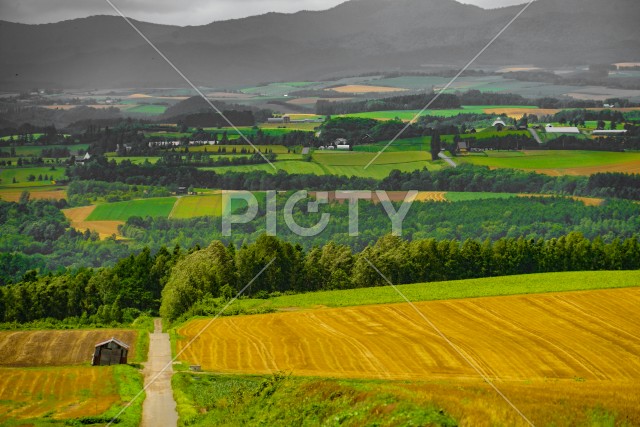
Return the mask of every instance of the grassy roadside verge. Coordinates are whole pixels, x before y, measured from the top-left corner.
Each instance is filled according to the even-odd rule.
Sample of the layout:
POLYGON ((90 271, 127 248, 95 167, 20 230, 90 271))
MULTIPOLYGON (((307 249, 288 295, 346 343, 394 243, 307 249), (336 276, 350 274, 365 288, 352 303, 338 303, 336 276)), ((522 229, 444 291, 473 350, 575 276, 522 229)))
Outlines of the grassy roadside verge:
POLYGON ((269 377, 252 376, 200 375, 180 373, 173 376, 172 384, 180 418, 178 426, 269 425, 273 426, 312 425, 428 425, 457 426, 456 421, 443 410, 430 402, 409 397, 404 389, 396 383, 364 380, 338 380, 292 377, 281 374, 275 374, 269 377))

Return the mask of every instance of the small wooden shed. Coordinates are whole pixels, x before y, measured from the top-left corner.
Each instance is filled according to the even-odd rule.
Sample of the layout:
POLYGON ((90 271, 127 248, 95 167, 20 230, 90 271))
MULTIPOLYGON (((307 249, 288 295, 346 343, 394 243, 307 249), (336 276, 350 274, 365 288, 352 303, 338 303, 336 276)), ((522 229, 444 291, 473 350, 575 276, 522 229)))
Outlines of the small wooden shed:
POLYGON ((128 351, 130 347, 121 341, 115 338, 110 338, 112 339, 96 344, 92 360, 92 366, 107 366, 121 364, 127 364, 128 351))

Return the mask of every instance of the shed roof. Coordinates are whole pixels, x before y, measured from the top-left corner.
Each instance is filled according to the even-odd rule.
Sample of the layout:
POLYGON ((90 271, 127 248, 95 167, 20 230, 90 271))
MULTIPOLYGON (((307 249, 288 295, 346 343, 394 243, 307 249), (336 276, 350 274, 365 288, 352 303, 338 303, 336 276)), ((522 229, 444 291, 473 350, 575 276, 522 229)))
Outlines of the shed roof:
POLYGON ((551 125, 547 125, 545 129, 547 133, 557 133, 576 134, 580 134, 580 130, 576 127, 554 127, 551 125))
POLYGON ((128 345, 121 341, 115 338, 111 338, 111 339, 101 342, 95 345, 95 347, 99 347, 109 343, 112 342, 114 342, 120 346, 126 349, 130 349, 129 345, 128 345))

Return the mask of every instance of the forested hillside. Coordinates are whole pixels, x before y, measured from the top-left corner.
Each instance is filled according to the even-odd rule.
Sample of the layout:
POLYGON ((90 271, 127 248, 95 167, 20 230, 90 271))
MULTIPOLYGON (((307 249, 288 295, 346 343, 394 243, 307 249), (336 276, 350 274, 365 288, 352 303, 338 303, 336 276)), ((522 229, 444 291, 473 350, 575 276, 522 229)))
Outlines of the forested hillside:
POLYGON ((120 260, 114 267, 95 270, 81 269, 72 273, 38 276, 34 272, 26 275, 20 283, 0 287, 0 322, 48 322, 54 325, 63 320, 72 325, 99 325, 133 321, 142 312, 161 315, 171 321, 187 314, 195 304, 206 299, 230 299, 247 284, 252 283, 245 295, 260 298, 275 294, 383 286, 387 283, 369 264, 368 259, 393 283, 401 284, 547 272, 640 269, 640 242, 637 237, 605 243, 599 237, 590 241, 577 232, 555 239, 502 238, 496 241, 419 239, 411 241, 388 235, 356 254, 349 247, 332 242, 306 251, 299 245, 263 235, 254 243, 238 247, 216 241, 203 249, 196 247, 186 252, 177 247, 170 251, 163 247, 154 254, 148 249, 120 260), (252 282, 261 270, 271 262, 269 268, 252 282))

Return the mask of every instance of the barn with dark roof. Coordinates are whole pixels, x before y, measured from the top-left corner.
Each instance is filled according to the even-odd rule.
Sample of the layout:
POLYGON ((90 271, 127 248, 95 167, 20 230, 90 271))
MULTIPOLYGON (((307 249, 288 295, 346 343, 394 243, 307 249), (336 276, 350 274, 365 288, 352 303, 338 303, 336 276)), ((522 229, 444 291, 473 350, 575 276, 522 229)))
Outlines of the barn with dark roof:
POLYGON ((92 360, 92 366, 107 366, 121 364, 127 364, 127 359, 130 346, 115 338, 110 338, 112 339, 96 344, 92 360))

